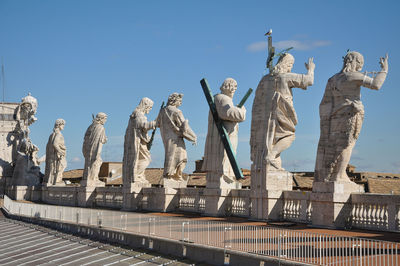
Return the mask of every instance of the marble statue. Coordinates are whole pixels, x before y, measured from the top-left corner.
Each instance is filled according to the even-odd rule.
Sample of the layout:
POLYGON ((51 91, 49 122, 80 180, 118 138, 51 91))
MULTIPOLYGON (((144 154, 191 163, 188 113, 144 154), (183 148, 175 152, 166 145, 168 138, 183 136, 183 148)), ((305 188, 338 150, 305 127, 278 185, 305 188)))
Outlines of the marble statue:
POLYGON ((38 120, 35 116, 37 111, 38 103, 37 99, 29 94, 21 99, 21 103, 17 107, 15 111, 15 115, 16 125, 14 130, 14 134, 12 142, 13 149, 12 154, 14 166, 16 164, 16 160, 19 156, 18 153, 20 144, 23 139, 29 139, 29 131, 30 133, 29 126, 38 120))
POLYGON ((347 53, 344 59, 343 67, 341 71, 330 78, 327 83, 324 95, 319 107, 320 117, 320 128, 321 132, 318 146, 314 182, 337 181, 350 181, 346 173, 346 168, 350 160, 352 150, 360 133, 364 115, 364 107, 362 103, 360 94, 361 86, 376 90, 379 90, 385 81, 388 70, 388 56, 380 59, 381 71, 375 73, 374 77, 370 77, 365 73, 360 72, 364 63, 364 58, 360 53, 353 51, 347 53))
POLYGON ((19 147, 18 154, 16 161, 12 178, 12 184, 20 186, 31 186, 40 185, 43 175, 40 171, 39 165, 42 160, 38 158, 37 154, 39 150, 37 146, 33 144, 29 138, 25 138, 21 140, 19 147))
POLYGON ((83 186, 101 186, 105 184, 99 180, 98 176, 102 162, 101 155, 102 147, 107 141, 104 125, 107 120, 107 114, 100 112, 93 119, 93 121, 86 131, 83 144, 82 151, 85 159, 85 163, 83 177, 81 184, 83 186))
POLYGON ((130 116, 129 122, 126 131, 125 136, 123 162, 123 183, 125 187, 133 183, 140 183, 149 184, 145 177, 145 170, 151 161, 150 151, 148 149, 147 144, 149 143, 150 139, 147 132, 152 129, 155 129, 156 125, 156 121, 152 121, 148 122, 146 115, 149 113, 153 106, 153 101, 146 97, 141 99, 139 104, 130 116))
POLYGON ((38 120, 35 116, 38 105, 37 99, 35 98, 29 93, 26 97, 22 98, 21 103, 16 107, 14 117, 16 122, 11 142, 12 146, 12 157, 14 168, 12 178, 12 184, 19 186, 33 186, 38 185, 42 182, 43 175, 40 171, 40 163, 44 161, 44 156, 41 158, 38 157, 38 152, 39 150, 37 146, 33 144, 29 136, 29 126, 38 120))
POLYGON ((66 156, 66 147, 64 142, 64 138, 61 132, 64 128, 65 124, 65 120, 61 119, 57 119, 55 122, 53 132, 49 137, 48 142, 46 148, 46 163, 45 174, 43 183, 49 185, 62 185, 64 184, 62 180, 63 172, 67 165, 66 156))
POLYGON ((280 153, 289 148, 295 138, 295 127, 297 124, 297 116, 293 104, 293 88, 300 88, 306 90, 308 86, 312 85, 314 80, 314 67, 313 58, 309 58, 308 63, 304 64, 308 70, 307 74, 302 74, 290 73, 294 63, 294 58, 291 54, 285 53, 279 58, 278 62, 269 75, 264 76, 259 83, 254 100, 252 110, 251 136, 250 141, 251 150, 252 170, 260 170, 266 168, 274 170, 282 170, 280 153))
MULTIPOLYGON (((208 131, 206 140, 203 165, 202 170, 207 172, 207 187, 214 188, 233 187, 236 182, 235 176, 231 166, 212 116, 210 111, 208 119, 208 131)), ((218 115, 221 119, 229 137, 234 152, 236 152, 238 137, 238 123, 245 120, 246 110, 244 106, 239 108, 234 105, 232 99, 237 88, 237 82, 231 78, 227 78, 220 87, 221 93, 214 96, 214 99, 218 115)))
POLYGON ((196 144, 197 138, 195 134, 189 126, 188 121, 184 117, 182 113, 178 108, 182 103, 183 94, 173 93, 168 98, 167 106, 161 109, 157 119, 157 125, 160 129, 161 135, 165 150, 164 170, 163 177, 169 178, 182 179, 183 171, 187 163, 187 154, 184 139, 190 140, 193 144, 196 144))

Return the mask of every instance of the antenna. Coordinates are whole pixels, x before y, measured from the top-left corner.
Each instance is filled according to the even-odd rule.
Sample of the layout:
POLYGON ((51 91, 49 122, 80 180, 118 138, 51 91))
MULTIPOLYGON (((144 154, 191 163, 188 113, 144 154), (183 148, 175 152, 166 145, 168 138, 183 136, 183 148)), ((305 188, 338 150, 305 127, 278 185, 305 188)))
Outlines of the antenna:
POLYGON ((4 62, 3 57, 1 58, 2 60, 2 65, 1 69, 2 79, 2 86, 3 96, 2 99, 4 104, 5 100, 5 77, 4 62))

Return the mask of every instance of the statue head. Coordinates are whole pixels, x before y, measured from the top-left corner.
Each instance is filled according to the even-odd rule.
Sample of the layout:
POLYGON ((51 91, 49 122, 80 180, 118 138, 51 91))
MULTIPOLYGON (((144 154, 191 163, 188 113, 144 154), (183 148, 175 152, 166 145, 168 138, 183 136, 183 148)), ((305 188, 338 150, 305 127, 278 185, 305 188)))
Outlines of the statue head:
POLYGON ((183 94, 179 93, 171 93, 173 94, 169 95, 167 105, 169 105, 179 107, 182 103, 183 94))
POLYGON ((283 53, 285 54, 281 55, 277 63, 273 69, 272 72, 272 74, 276 74, 287 73, 291 72, 294 62, 295 61, 293 56, 292 55, 288 53, 283 53))
POLYGON ((343 60, 343 65, 342 72, 356 72, 361 70, 364 64, 364 59, 362 55, 358 52, 354 51, 351 51, 347 53, 343 60))
POLYGON ((29 125, 30 125, 36 121, 37 119, 35 116, 37 109, 38 104, 37 99, 33 97, 29 92, 28 95, 21 99, 20 108, 20 114, 18 115, 20 119, 27 120, 28 124, 29 125))
POLYGON ((58 129, 63 130, 63 129, 65 125, 65 120, 60 118, 56 120, 54 125, 54 129, 58 129))
POLYGON ((105 113, 101 112, 99 112, 93 120, 93 123, 96 123, 104 125, 107 120, 107 115, 105 113))
POLYGON ((234 94, 237 89, 237 81, 232 78, 226 78, 220 88, 221 92, 222 93, 232 98, 234 94))
POLYGON ((148 114, 152 108, 153 106, 153 101, 150 99, 146 97, 145 97, 143 98, 142 98, 139 104, 136 108, 135 111, 140 111, 146 114, 148 114))

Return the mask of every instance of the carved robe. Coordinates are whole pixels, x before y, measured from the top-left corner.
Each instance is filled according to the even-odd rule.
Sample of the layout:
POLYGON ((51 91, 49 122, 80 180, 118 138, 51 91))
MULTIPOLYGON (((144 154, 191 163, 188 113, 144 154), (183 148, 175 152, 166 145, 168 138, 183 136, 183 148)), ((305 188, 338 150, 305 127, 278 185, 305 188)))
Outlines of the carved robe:
MULTIPOLYGON (((297 116, 293 104, 293 99, 292 88, 300 88, 305 89, 313 83, 313 76, 293 73, 284 73, 280 74, 269 74, 263 77, 257 88, 253 104, 252 111, 251 136, 250 140, 251 152, 251 159, 253 163, 253 169, 259 169, 264 168, 266 164, 266 160, 274 160, 277 158, 271 158, 270 152, 276 143, 284 139, 295 135, 295 127, 297 124, 297 116)), ((278 168, 280 168, 280 158, 278 155, 278 168)))
POLYGON ((321 133, 318 146, 315 173, 315 181, 324 181, 349 180, 345 170, 350 159, 352 151, 361 130, 364 116, 364 107, 361 101, 360 89, 362 85, 371 89, 372 80, 371 78, 359 72, 342 72, 335 75, 328 80, 323 98, 320 104, 320 127, 321 133))
MULTIPOLYGON (((231 179, 234 179, 234 173, 225 150, 213 118, 210 111, 208 119, 208 130, 205 147, 203 167, 202 170, 220 177, 225 176, 231 179)), ((238 123, 245 120, 246 111, 243 107, 239 108, 234 105, 232 100, 229 96, 222 94, 217 94, 214 98, 215 103, 218 115, 223 122, 223 124, 228 134, 234 153, 236 151, 238 140, 238 123)))
POLYGON ((59 129, 55 129, 50 136, 48 142, 46 146, 46 164, 44 182, 45 183, 53 185, 62 182, 62 177, 64 170, 67 166, 66 155, 66 149, 63 136, 59 129))
POLYGON ((181 110, 174 106, 169 105, 161 109, 157 121, 157 125, 160 129, 161 134, 165 150, 164 170, 163 177, 168 177, 173 176, 178 178, 182 178, 182 174, 187 162, 187 154, 184 139, 185 138, 191 141, 196 141, 196 136, 190 128, 181 111, 181 110))
POLYGON ((83 180, 92 181, 98 181, 98 176, 102 162, 101 155, 102 148, 103 144, 107 142, 107 138, 105 134, 105 129, 103 125, 94 121, 88 128, 86 132, 84 137, 84 141, 82 150, 85 160, 85 164, 84 171, 83 180))
POLYGON ((150 141, 150 137, 148 136, 147 131, 155 127, 155 121, 149 122, 148 123, 147 118, 143 112, 135 110, 130 117, 127 129, 126 129, 124 145, 123 168, 123 183, 128 184, 132 183, 136 181, 145 181, 145 170, 151 161, 151 157, 147 145, 150 141))

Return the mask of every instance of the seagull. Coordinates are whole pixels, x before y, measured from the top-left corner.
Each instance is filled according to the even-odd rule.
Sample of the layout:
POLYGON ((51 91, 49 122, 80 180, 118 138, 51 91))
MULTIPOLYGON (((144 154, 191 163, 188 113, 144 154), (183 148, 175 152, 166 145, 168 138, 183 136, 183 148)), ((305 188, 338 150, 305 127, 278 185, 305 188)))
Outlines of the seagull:
POLYGON ((272 34, 272 29, 268 29, 270 30, 266 33, 265 32, 265 36, 268 36, 272 34))

